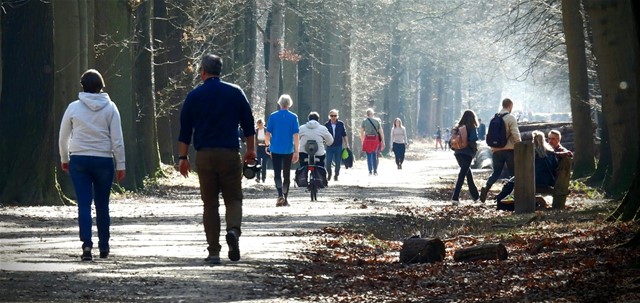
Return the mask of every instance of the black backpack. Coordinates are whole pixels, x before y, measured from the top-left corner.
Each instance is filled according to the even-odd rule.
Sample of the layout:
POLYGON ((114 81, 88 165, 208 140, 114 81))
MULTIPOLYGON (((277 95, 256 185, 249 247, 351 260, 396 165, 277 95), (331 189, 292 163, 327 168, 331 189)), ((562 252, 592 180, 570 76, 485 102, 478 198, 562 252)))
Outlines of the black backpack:
POLYGON ((503 118, 508 113, 501 114, 497 113, 491 120, 488 127, 488 131, 486 137, 486 142, 488 146, 495 147, 503 147, 507 144, 508 140, 507 130, 506 129, 506 125, 503 118))

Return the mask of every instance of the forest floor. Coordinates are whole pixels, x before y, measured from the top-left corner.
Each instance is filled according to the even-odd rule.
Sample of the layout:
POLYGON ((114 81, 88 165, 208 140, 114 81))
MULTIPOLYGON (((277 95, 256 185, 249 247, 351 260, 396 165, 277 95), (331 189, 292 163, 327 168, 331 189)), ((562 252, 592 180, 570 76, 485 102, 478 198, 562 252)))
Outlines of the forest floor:
MULTIPOLYGON (((437 151, 425 143, 416 143, 410 147, 403 170, 396 169, 393 159, 382 159, 378 176, 367 176, 366 161, 357 161, 353 169, 341 170, 340 179, 319 192, 319 201, 312 202, 303 189, 292 187, 289 207, 275 207, 275 192, 272 179, 263 184, 243 179, 245 191, 243 233, 240 241, 241 261, 233 262, 226 259, 227 247, 221 236, 223 265, 207 265, 203 260, 207 253, 202 221, 202 209, 196 176, 184 179, 172 171, 170 178, 150 182, 144 194, 114 194, 111 205, 111 253, 110 258, 81 262, 75 206, 29 207, 0 206, 0 301, 5 302, 480 302, 619 302, 640 301, 640 254, 638 250, 619 247, 639 228, 638 224, 605 221, 615 204, 598 197, 597 193, 575 183, 565 211, 541 210, 531 214, 516 214, 495 210, 495 203, 473 203, 464 185, 461 206, 452 206, 449 200, 458 169, 452 152, 437 151), (446 256, 442 263, 405 265, 398 261, 402 240, 418 233, 424 237, 437 236, 445 242, 446 256), (509 254, 508 260, 454 262, 453 253, 460 248, 495 242, 505 244, 509 254)), ((487 170, 473 170, 479 187, 490 174, 487 170)), ((500 187, 497 183, 488 197, 495 195, 500 187)))

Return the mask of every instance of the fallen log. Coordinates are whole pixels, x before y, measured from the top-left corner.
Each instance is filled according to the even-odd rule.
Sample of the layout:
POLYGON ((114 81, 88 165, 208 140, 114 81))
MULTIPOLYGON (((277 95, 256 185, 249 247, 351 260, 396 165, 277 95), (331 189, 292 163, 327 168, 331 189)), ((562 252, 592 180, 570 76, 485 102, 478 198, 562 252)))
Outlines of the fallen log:
POLYGON ((444 260, 445 254, 445 247, 443 242, 438 238, 410 238, 404 241, 403 246, 400 252, 400 262, 405 263, 435 263, 444 260))
POLYGON ((483 245, 474 246, 457 250, 454 254, 454 260, 457 262, 465 261, 488 260, 504 260, 508 258, 508 253, 504 245, 500 243, 488 243, 483 245))

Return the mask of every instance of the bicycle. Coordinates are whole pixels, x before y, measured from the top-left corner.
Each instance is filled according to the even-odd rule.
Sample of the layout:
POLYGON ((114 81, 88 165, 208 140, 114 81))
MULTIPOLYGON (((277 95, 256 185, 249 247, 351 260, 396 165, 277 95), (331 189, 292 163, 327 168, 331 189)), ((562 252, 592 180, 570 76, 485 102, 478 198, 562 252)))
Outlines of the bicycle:
POLYGON ((316 159, 315 155, 318 149, 318 143, 314 140, 309 140, 305 145, 305 152, 307 155, 307 165, 299 168, 300 172, 296 172, 296 176, 297 182, 300 187, 305 187, 310 194, 311 201, 317 201, 317 195, 318 189, 326 187, 326 171, 324 166, 316 165, 316 159))

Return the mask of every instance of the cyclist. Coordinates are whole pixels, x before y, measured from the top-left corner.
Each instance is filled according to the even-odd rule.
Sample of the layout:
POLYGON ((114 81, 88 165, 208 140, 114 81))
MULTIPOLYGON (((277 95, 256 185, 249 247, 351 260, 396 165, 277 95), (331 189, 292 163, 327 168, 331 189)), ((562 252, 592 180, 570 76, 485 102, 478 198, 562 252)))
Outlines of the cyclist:
POLYGON ((300 150, 299 154, 300 164, 302 166, 307 166, 310 161, 307 161, 308 156, 306 152, 304 152, 306 143, 311 140, 315 140, 318 145, 318 149, 315 155, 316 160, 314 161, 316 166, 320 166, 324 167, 326 150, 324 145, 331 145, 334 140, 328 129, 318 122, 319 118, 319 114, 316 112, 310 112, 308 119, 310 121, 299 127, 300 150))

